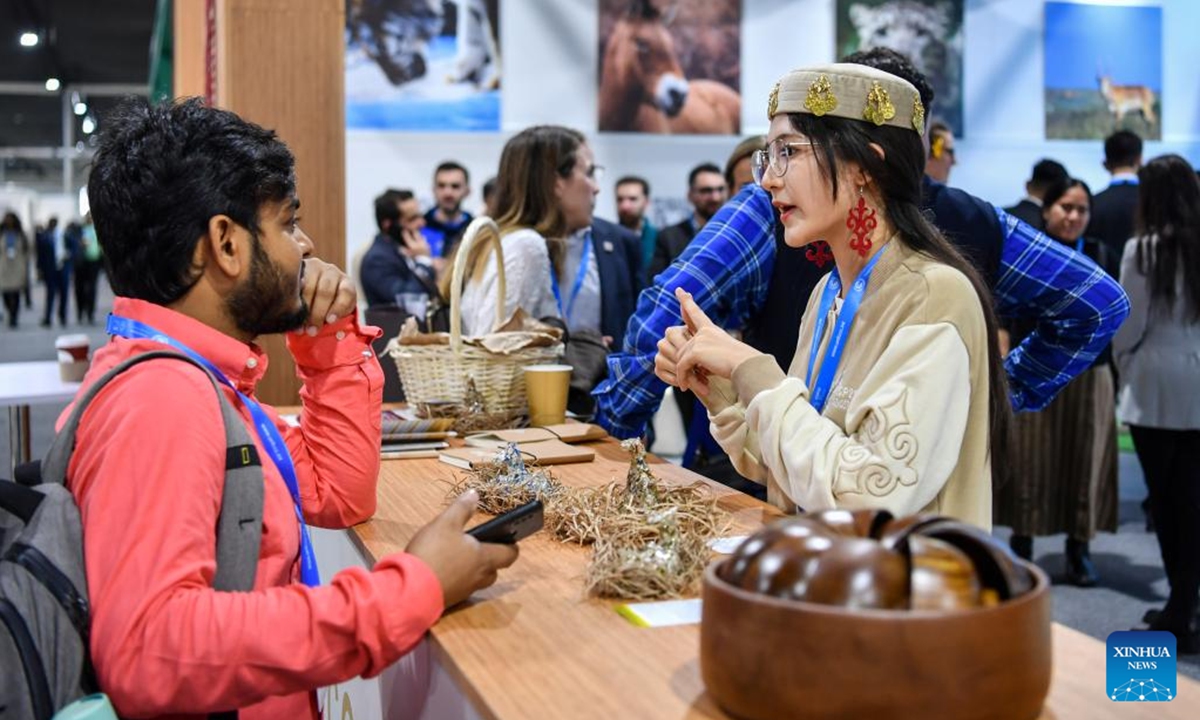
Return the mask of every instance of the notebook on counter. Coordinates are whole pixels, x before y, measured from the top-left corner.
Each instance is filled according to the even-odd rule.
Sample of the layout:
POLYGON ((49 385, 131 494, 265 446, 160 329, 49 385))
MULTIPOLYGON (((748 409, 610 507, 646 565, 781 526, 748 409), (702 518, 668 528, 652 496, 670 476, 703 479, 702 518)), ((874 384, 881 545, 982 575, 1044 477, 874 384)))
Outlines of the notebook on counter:
MULTIPOLYGON (((590 462, 595 459, 595 452, 589 448, 573 446, 557 439, 552 439, 532 442, 523 442, 518 446, 525 460, 540 465, 548 465, 590 462)), ((439 454, 439 461, 465 469, 471 469, 495 460, 498 447, 478 447, 469 446, 444 450, 439 454)))

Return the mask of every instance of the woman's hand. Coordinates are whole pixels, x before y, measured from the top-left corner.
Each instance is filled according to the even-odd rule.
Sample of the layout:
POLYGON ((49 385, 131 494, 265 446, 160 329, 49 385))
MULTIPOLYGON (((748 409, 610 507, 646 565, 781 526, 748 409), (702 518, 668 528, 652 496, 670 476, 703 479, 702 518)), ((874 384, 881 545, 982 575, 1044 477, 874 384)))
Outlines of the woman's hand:
POLYGON ((709 319, 695 302, 691 294, 678 287, 675 293, 680 302, 684 327, 671 327, 658 345, 658 354, 655 360, 656 376, 681 389, 695 392, 702 397, 707 397, 709 392, 708 376, 713 376, 728 379, 741 363, 762 353, 734 339, 709 319))

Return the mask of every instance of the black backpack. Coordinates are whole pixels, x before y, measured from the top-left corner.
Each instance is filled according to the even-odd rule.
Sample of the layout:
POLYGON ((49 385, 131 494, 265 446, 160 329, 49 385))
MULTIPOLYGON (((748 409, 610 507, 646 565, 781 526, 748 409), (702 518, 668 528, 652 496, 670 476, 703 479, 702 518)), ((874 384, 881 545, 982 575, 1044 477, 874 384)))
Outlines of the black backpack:
MULTIPOLYGON (((84 410, 109 381, 133 365, 152 359, 169 358, 204 367, 185 355, 165 350, 145 353, 125 360, 98 379, 80 398, 43 460, 16 468, 16 482, 0 479, 0 669, 0 716, 49 720, 59 709, 97 689, 88 654, 89 616, 80 513, 72 495, 65 487, 66 471, 75 442, 75 434, 84 410)), ((250 591, 253 587, 262 531, 263 477, 259 456, 245 425, 208 370, 221 407, 227 446, 226 474, 217 529, 217 566, 213 588, 229 591, 250 591)))

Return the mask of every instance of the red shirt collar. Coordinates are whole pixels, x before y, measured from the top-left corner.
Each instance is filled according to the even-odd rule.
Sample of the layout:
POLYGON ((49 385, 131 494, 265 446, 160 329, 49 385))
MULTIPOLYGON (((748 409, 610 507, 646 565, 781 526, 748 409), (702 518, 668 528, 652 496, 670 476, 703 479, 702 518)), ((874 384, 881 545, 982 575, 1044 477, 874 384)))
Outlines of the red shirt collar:
MULTIPOLYGON (((266 372, 268 361, 267 353, 255 343, 245 343, 222 332, 192 317, 163 306, 146 301, 123 297, 115 297, 113 308, 114 314, 144 323, 182 343, 211 362, 235 385, 254 387, 266 372)), ((132 340, 123 338, 113 338, 111 344, 136 343, 137 351, 161 347, 160 343, 145 339, 132 340)))

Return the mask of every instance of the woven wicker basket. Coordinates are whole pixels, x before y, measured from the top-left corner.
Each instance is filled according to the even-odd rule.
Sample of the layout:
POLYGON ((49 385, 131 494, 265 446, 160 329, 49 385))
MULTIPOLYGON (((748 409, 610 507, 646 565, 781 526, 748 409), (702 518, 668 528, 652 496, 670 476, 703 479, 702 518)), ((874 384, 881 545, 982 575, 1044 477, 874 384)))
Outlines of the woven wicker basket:
POLYGON ((396 363, 408 404, 449 402, 460 403, 465 399, 468 378, 472 378, 484 398, 488 412, 524 414, 527 406, 523 368, 528 365, 558 362, 564 346, 526 348, 506 355, 494 354, 481 347, 465 346, 462 341, 461 295, 467 259, 473 246, 480 242, 490 242, 494 247, 497 261, 499 301, 497 305, 496 327, 506 320, 505 305, 506 282, 499 230, 492 218, 481 216, 471 222, 462 239, 453 268, 450 305, 450 345, 399 345, 395 338, 388 343, 387 351, 396 363))

